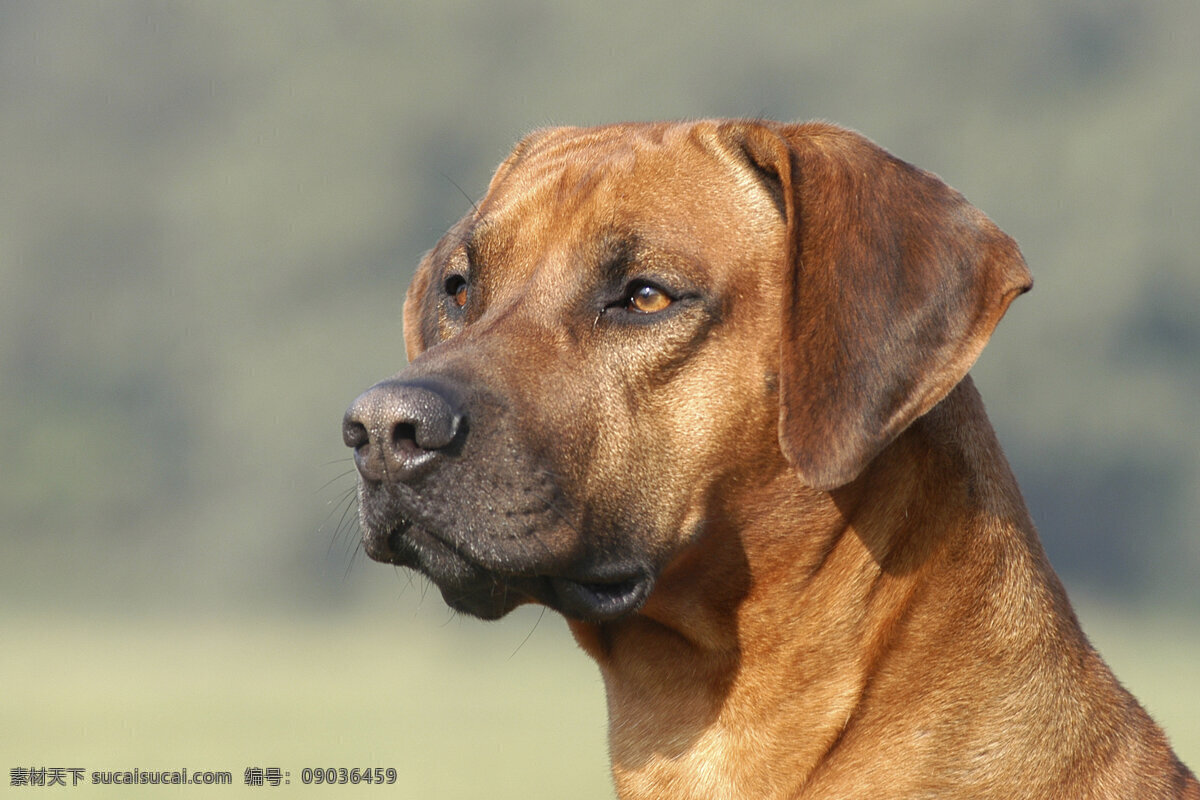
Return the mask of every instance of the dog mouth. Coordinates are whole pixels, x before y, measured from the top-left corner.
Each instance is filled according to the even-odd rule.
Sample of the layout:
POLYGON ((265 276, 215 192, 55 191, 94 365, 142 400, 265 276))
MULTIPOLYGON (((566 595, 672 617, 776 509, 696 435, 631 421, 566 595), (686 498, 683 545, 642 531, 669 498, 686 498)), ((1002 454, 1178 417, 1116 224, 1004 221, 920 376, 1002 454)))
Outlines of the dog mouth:
POLYGON ((373 560, 414 569, 429 578, 439 589, 446 603, 455 610, 484 619, 498 619, 516 607, 531 602, 543 604, 572 619, 596 623, 610 621, 637 612, 648 598, 655 582, 654 572, 648 567, 630 560, 618 560, 571 569, 542 571, 537 564, 506 564, 502 569, 483 566, 438 534, 408 520, 400 520, 385 531, 364 530, 363 539, 364 550, 373 560))
POLYGON ((547 579, 556 601, 550 605, 568 617, 590 622, 601 622, 610 621, 636 612, 646 602, 654 583, 653 576, 646 572, 639 572, 624 578, 604 581, 584 581, 560 577, 554 577, 547 579))

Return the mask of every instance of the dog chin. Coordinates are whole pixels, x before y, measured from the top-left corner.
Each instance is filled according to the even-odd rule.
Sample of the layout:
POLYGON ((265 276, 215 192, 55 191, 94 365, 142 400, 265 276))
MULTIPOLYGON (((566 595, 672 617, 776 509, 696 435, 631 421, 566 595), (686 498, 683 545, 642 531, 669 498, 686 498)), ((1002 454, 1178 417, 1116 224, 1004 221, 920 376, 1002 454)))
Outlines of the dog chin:
POLYGON ((414 569, 429 578, 439 589, 447 605, 456 611, 487 620, 499 619, 520 605, 539 602, 571 619, 596 623, 612 621, 637 612, 649 596, 655 582, 654 572, 644 565, 615 563, 569 575, 542 575, 531 569, 531 574, 501 574, 472 563, 423 529, 404 519, 387 530, 364 529, 363 549, 372 560, 414 569))
POLYGON ((429 576, 439 588, 446 603, 454 610, 487 620, 499 619, 520 605, 533 602, 544 605, 574 620, 595 623, 609 622, 637 613, 648 597, 653 585, 653 579, 647 576, 639 576, 620 581, 597 583, 558 577, 509 578, 469 584, 446 583, 429 576))
POLYGON ((364 550, 370 558, 380 562, 413 569, 428 578, 440 591, 446 604, 456 611, 487 620, 499 619, 516 607, 534 600, 513 582, 472 563, 420 527, 402 519, 388 529, 364 529, 362 540, 364 550))
POLYGON ((494 584, 486 588, 474 587, 451 586, 438 584, 443 598, 447 605, 455 611, 488 621, 500 619, 518 606, 531 602, 530 599, 510 590, 502 584, 494 584))

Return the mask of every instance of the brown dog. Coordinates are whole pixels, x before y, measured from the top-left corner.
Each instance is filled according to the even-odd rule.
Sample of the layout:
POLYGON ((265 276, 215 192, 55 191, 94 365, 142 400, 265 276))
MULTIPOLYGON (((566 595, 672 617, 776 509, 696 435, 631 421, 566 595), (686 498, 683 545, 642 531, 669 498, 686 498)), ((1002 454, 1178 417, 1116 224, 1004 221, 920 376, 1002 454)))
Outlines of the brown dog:
POLYGON ((425 572, 454 609, 494 619, 525 602, 544 603, 566 615, 578 642, 598 661, 607 686, 613 773, 622 798, 1200 798, 1200 787, 1135 700, 1120 686, 1084 637, 1046 556, 967 372, 1011 301, 1032 284, 1017 246, 958 193, 857 135, 831 126, 732 121, 547 130, 528 136, 498 170, 483 201, 422 262, 405 301, 405 335, 411 367, 362 394, 346 414, 343 433, 359 468, 363 544, 371 557, 425 572))

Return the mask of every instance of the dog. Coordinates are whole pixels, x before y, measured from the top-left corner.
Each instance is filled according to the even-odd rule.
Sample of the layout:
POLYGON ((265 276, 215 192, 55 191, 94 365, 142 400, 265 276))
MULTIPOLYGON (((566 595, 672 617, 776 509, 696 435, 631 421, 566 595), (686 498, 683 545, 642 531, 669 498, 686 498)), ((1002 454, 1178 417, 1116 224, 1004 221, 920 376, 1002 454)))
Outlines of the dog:
POLYGON ((342 434, 357 463, 362 546, 371 558, 424 572, 455 610, 492 620, 527 602, 561 611, 581 647, 598 663, 606 685, 613 777, 620 798, 1139 798, 1200 798, 1200 787, 1155 724, 1091 648, 1049 563, 968 372, 1012 300, 1032 286, 1018 245, 956 191, 855 133, 824 123, 720 120, 547 129, 527 136, 497 170, 483 199, 421 261, 403 303, 408 368, 362 393, 345 415, 342 434))

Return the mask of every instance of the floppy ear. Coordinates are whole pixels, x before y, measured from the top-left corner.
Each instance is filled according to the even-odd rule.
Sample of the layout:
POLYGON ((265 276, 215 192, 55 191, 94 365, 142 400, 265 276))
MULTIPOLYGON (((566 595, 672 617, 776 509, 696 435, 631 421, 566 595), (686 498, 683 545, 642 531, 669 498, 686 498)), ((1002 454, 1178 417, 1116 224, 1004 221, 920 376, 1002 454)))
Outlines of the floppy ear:
POLYGON ((820 123, 800 125, 755 124, 730 132, 775 192, 787 226, 781 350, 779 439, 785 455, 807 485, 826 491, 849 482, 910 423, 933 407, 966 375, 1011 301, 1032 286, 1032 279, 1015 242, 961 196, 934 176, 895 158, 860 135, 820 123))
POLYGON ((438 343, 441 337, 442 266, 451 258, 453 253, 462 243, 467 229, 472 220, 471 214, 457 222, 422 259, 407 289, 403 309, 403 329, 407 358, 410 363, 425 350, 438 343))
POLYGON ((423 314, 423 307, 429 303, 428 292, 432 271, 433 250, 423 257, 407 289, 403 306, 403 332, 407 359, 410 363, 429 346, 427 334, 428 323, 424 318, 429 315, 423 314))

